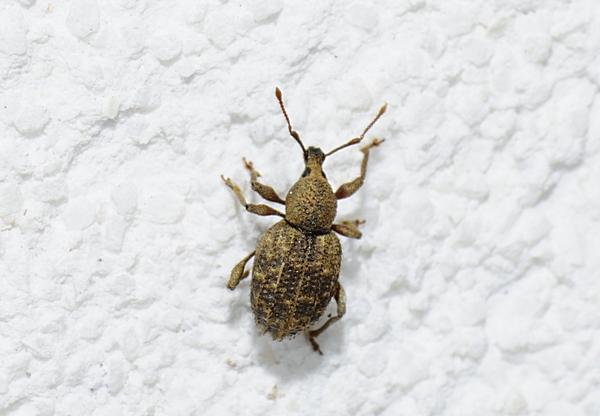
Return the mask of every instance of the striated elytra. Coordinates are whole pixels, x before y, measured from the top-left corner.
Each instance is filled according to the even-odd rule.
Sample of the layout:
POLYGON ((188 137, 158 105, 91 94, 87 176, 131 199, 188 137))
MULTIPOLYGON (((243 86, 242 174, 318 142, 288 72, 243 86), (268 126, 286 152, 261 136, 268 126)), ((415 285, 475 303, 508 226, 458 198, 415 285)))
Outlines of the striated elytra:
POLYGON ((342 185, 334 193, 321 168, 326 157, 346 147, 359 143, 367 132, 386 110, 385 104, 359 137, 355 138, 325 154, 318 147, 305 148, 297 132, 293 130, 284 106, 280 90, 276 87, 276 95, 287 124, 290 135, 297 141, 303 152, 305 168, 300 178, 292 187, 283 201, 271 187, 258 182, 259 173, 254 169, 252 163, 244 159, 245 166, 250 172, 252 189, 266 200, 285 205, 285 215, 265 204, 248 204, 240 190, 230 179, 222 177, 226 185, 233 190, 237 198, 247 211, 261 216, 276 215, 284 218, 269 228, 261 238, 255 251, 244 258, 233 268, 227 287, 232 290, 249 274, 244 265, 255 255, 251 285, 251 305, 257 325, 263 333, 270 333, 275 341, 293 337, 301 331, 306 331, 314 350, 322 354, 315 338, 345 314, 345 292, 338 280, 342 254, 340 242, 335 233, 357 239, 362 236, 357 227, 362 221, 344 221, 334 224, 338 200, 349 197, 357 191, 364 182, 370 149, 384 141, 375 139, 361 150, 364 154, 359 177, 342 185), (318 329, 311 330, 311 326, 320 319, 333 297, 337 303, 337 316, 331 317, 318 329))

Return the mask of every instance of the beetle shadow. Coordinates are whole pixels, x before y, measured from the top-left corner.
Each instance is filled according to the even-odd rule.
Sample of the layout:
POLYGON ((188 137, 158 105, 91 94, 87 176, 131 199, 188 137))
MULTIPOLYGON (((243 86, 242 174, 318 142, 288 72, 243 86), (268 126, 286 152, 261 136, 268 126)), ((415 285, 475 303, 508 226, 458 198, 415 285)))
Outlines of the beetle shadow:
MULTIPOLYGON (((275 341, 267 334, 261 335, 257 331, 253 336, 253 342, 258 351, 256 357, 260 365, 283 385, 287 382, 304 379, 316 372, 323 372, 324 367, 336 366, 344 356, 345 344, 344 327, 338 323, 329 328, 317 338, 317 340, 324 355, 321 355, 314 351, 306 333, 299 334, 294 338, 281 341, 275 341)), ((320 327, 322 320, 315 327, 320 327)))

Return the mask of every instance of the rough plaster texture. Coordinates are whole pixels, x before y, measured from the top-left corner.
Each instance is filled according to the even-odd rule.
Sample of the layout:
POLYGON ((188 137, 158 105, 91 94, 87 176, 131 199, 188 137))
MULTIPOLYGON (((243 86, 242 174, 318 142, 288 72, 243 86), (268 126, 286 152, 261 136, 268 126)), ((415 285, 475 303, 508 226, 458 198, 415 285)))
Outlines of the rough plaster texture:
MULTIPOLYGON (((462 415, 600 415, 600 345, 600 4, 594 0, 400 0, 357 2, 266 0, 247 1, 19 0, 0 3, 0 415, 462 415), (353 197, 340 203, 339 219, 365 219, 363 240, 345 240, 341 279, 348 296, 348 314, 319 338, 325 356, 314 354, 304 337, 279 343, 258 335, 250 312, 247 280, 233 292, 224 289, 232 266, 255 247, 258 237, 277 219, 246 214, 218 176, 231 176, 253 202, 260 200, 251 192, 241 159, 246 155, 282 196, 303 170, 299 147, 288 135, 273 92, 281 87, 292 122, 306 143, 328 150, 359 134, 384 101, 389 110, 367 136, 387 139, 372 155, 366 185, 353 197)), ((334 187, 358 175, 361 153, 352 147, 328 159, 324 167, 334 187)))

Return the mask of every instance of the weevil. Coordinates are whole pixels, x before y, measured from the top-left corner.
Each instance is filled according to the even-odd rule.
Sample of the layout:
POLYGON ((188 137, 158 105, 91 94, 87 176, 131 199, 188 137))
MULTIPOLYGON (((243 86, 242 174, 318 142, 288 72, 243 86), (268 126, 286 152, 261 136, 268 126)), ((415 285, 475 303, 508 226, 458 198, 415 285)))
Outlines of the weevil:
POLYGON ((346 298, 344 290, 338 280, 342 256, 341 246, 336 233, 351 238, 359 239, 362 235, 357 226, 364 221, 345 221, 335 224, 337 201, 353 195, 364 183, 370 149, 381 144, 383 140, 375 139, 361 150, 363 154, 360 176, 350 182, 343 184, 334 192, 322 169, 325 158, 342 149, 360 143, 367 132, 386 111, 386 103, 382 106, 377 115, 368 125, 360 136, 326 153, 316 147, 305 148, 298 133, 293 130, 283 102, 280 90, 276 88, 276 96, 286 121, 289 133, 301 147, 303 153, 305 168, 299 180, 292 186, 284 200, 280 198, 273 188, 257 181, 260 176, 250 161, 243 160, 249 173, 252 189, 267 201, 285 205, 285 214, 265 204, 248 204, 239 187, 228 178, 221 177, 247 211, 262 216, 277 215, 284 218, 269 228, 261 238, 255 250, 244 258, 233 268, 227 287, 233 291, 249 273, 245 268, 248 261, 254 256, 250 297, 256 324, 264 334, 268 332, 275 341, 293 337, 304 330, 314 350, 323 355, 315 338, 343 316, 346 310, 346 298), (319 329, 310 329, 323 315, 332 297, 337 301, 337 316, 330 317, 319 329))

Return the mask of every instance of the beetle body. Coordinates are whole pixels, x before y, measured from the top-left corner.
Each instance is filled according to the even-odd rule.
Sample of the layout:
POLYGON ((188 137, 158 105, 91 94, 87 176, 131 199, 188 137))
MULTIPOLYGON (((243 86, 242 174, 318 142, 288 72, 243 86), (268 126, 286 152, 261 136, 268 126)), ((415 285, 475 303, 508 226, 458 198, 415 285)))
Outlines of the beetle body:
POLYGON ((341 246, 338 238, 333 231, 318 235, 305 233, 289 225, 286 220, 281 220, 267 230, 260 240, 256 250, 252 272, 251 291, 251 304, 256 323, 262 331, 270 333, 274 339, 279 340, 293 336, 311 327, 323 314, 334 294, 341 265, 341 246))
POLYGON ((250 212, 260 215, 277 215, 284 218, 269 228, 261 238, 256 249, 235 266, 227 286, 232 290, 248 275, 244 265, 254 256, 250 298, 256 324, 265 333, 269 333, 276 340, 292 337, 306 330, 315 351, 322 353, 315 338, 345 314, 345 293, 338 280, 342 256, 341 246, 336 233, 353 238, 360 238, 361 234, 357 227, 362 221, 344 221, 339 224, 334 224, 337 208, 337 200, 351 196, 362 184, 365 177, 369 150, 383 141, 377 139, 361 149, 364 155, 359 178, 342 185, 335 193, 327 180, 322 168, 325 157, 343 148, 360 142, 367 131, 386 110, 385 104, 361 136, 325 154, 316 146, 305 149, 297 133, 292 129, 278 89, 276 94, 288 125, 289 134, 301 145, 306 166, 300 178, 292 187, 283 201, 272 188, 258 182, 259 173, 254 169, 252 163, 244 161, 251 175, 252 188, 266 200, 285 205, 285 214, 263 204, 248 204, 239 188, 228 179, 222 178, 234 192, 241 204, 250 212), (333 297, 337 303, 337 316, 331 317, 317 330, 310 329, 322 316, 333 297))

